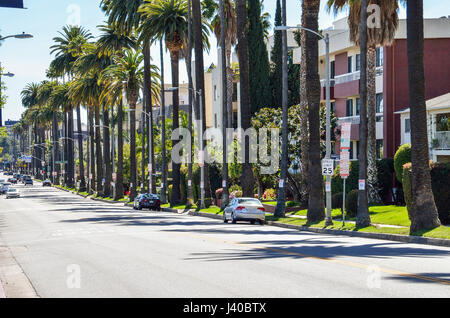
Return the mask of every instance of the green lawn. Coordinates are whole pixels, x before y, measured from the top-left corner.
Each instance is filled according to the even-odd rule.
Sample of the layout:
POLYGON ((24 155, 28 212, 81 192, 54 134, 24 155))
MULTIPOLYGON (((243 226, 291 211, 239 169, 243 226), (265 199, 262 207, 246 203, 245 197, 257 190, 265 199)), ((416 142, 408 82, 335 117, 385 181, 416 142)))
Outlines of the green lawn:
MULTIPOLYGON (((409 228, 391 228, 371 226, 363 228, 356 228, 355 224, 346 223, 344 227, 342 222, 337 222, 335 221, 333 226, 326 227, 329 229, 352 231, 364 232, 381 233, 391 234, 406 235, 419 236, 433 238, 439 238, 450 239, 450 228, 448 227, 442 226, 432 230, 424 231, 417 233, 410 233, 409 228)), ((290 218, 289 217, 283 218, 276 218, 272 216, 269 216, 265 219, 269 221, 274 221, 282 223, 296 225, 301 226, 305 226, 313 228, 325 228, 325 221, 317 223, 308 223, 306 219, 290 218)))

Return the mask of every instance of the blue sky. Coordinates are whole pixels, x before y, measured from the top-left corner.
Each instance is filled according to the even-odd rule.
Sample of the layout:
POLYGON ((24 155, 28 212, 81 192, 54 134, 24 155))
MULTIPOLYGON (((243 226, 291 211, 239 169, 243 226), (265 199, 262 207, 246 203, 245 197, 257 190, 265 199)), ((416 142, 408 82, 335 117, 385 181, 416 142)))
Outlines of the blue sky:
MULTIPOLYGON (((35 38, 26 40, 8 39, 0 45, 0 62, 6 71, 16 74, 13 78, 3 78, 7 88, 8 101, 3 111, 3 119, 18 120, 23 110, 20 99, 20 93, 27 83, 45 80, 45 71, 52 59, 49 48, 52 44, 52 38, 58 35, 58 31, 65 25, 79 23, 97 36, 96 26, 102 23, 105 19, 99 7, 100 0, 24 0, 25 10, 0 8, 0 34, 3 36, 25 32, 33 34, 35 38)), ((425 0, 425 18, 433 18, 450 14, 450 0, 425 0)), ((301 1, 288 0, 288 25, 295 25, 300 23, 301 1)), ((336 17, 325 10, 326 1, 322 1, 322 8, 319 22, 322 29, 330 26, 332 21, 342 16, 336 17)), ((216 60, 215 39, 211 38, 212 51, 205 55, 205 66, 209 65, 216 60)), ((270 13, 273 19, 275 13, 276 0, 264 0, 264 10, 270 13)), ((170 78, 169 56, 165 57, 166 80, 170 78)), ((187 77, 184 68, 181 68, 181 82, 185 81, 187 77)), ((158 65, 160 64, 159 56, 155 56, 153 62, 158 65)), ((401 10, 400 14, 402 18, 406 17, 405 10, 401 10)))

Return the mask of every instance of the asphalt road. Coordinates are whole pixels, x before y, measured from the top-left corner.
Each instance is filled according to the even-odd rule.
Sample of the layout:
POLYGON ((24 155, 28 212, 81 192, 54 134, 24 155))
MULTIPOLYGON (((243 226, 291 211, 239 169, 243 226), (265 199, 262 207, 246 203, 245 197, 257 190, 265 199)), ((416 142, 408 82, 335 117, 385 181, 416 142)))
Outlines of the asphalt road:
POLYGON ((35 183, 34 187, 18 186, 22 192, 22 198, 6 200, 4 196, 0 196, 0 247, 9 250, 39 297, 255 297, 450 297, 450 248, 301 232, 268 226, 251 225, 245 223, 233 225, 206 218, 145 211, 135 212, 132 208, 94 201, 35 183))

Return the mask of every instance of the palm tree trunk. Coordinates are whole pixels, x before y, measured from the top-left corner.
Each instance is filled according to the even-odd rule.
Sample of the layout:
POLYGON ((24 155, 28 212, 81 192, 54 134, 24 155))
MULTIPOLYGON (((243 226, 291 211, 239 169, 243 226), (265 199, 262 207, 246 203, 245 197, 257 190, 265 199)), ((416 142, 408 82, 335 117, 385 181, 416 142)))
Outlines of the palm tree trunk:
POLYGON ((411 232, 416 232, 425 229, 431 229, 441 225, 435 203, 431 185, 431 179, 429 165, 429 148, 427 128, 425 93, 424 50, 423 0, 408 0, 407 5, 407 45, 408 59, 409 89, 411 117, 411 143, 412 177, 411 181, 412 193, 412 199, 411 210, 409 213, 411 220, 411 232))
MULTIPOLYGON (((309 108, 309 113, 308 117, 309 121, 310 136, 309 141, 309 166, 308 171, 309 183, 309 200, 307 217, 309 222, 315 222, 322 221, 325 217, 324 203, 323 180, 321 172, 320 126, 320 118, 319 114, 320 108, 320 90, 321 88, 318 71, 318 40, 317 36, 309 32, 305 32, 305 49, 308 62, 305 71, 306 85, 305 92, 309 108)), ((304 27, 318 31, 318 17, 320 6, 320 0, 304 0, 302 6, 302 23, 304 27)))
POLYGON ((370 45, 368 49, 367 62, 368 81, 367 84, 367 104, 368 126, 368 158, 367 156, 368 164, 368 183, 367 181, 368 188, 369 202, 376 204, 382 202, 378 189, 377 178, 377 168, 376 125, 376 45, 370 45))
MULTIPOLYGON (((239 48, 238 52, 240 64, 240 91, 241 97, 240 101, 241 115, 240 113, 242 129, 245 130, 251 128, 251 115, 250 98, 249 75, 249 59, 247 31, 247 16, 246 0, 237 0, 236 4, 237 24, 237 36, 239 48)), ((250 145, 244 141, 245 149, 245 155, 244 162, 242 165, 242 174, 240 179, 244 198, 245 197, 253 197, 255 179, 253 174, 252 165, 250 162, 250 145)))
POLYGON ((56 175, 53 179, 53 183, 56 185, 60 185, 59 178, 59 166, 56 162, 60 160, 59 157, 59 153, 58 126, 58 122, 57 113, 55 110, 53 113, 53 142, 54 164, 56 175))
POLYGON ((95 170, 95 148, 94 143, 95 145, 94 124, 94 107, 90 106, 89 109, 89 127, 90 143, 89 148, 90 146, 90 173, 92 178, 90 179, 90 183, 89 194, 92 194, 93 191, 95 191, 96 179, 97 181, 95 170))
POLYGON ((135 101, 129 98, 130 113, 130 193, 129 198, 130 202, 134 200, 137 195, 137 171, 136 148, 136 105, 135 101))
POLYGON ((124 191, 123 184, 123 102, 124 101, 120 100, 118 105, 117 118, 117 130, 118 128, 117 137, 117 158, 116 187, 116 192, 114 200, 119 200, 123 198, 124 191))
POLYGON ((360 111, 360 120, 359 135, 360 139, 359 150, 359 183, 364 182, 364 187, 359 186, 358 201, 358 208, 356 220, 356 227, 366 227, 371 224, 368 205, 367 177, 367 149, 368 131, 367 108, 367 103, 368 99, 367 92, 367 83, 368 85, 367 76, 367 54, 368 50, 367 47, 368 43, 367 38, 367 10, 368 0, 362 0, 361 5, 360 41, 361 55, 361 62, 360 97, 361 102, 360 111))
MULTIPOLYGON (((309 187, 308 183, 309 177, 308 171, 309 159, 309 141, 308 102, 306 94, 306 76, 307 58, 306 54, 307 50, 302 50, 301 66, 300 75, 301 76, 300 81, 300 120, 301 124, 299 128, 300 129, 301 149, 301 156, 302 178, 302 203, 307 204, 309 199, 309 187)), ((301 46, 306 48, 306 41, 305 32, 301 32, 301 46)))
MULTIPOLYGON (((171 207, 180 204, 181 197, 180 186, 180 163, 176 162, 172 159, 172 190, 170 200, 171 207)), ((179 51, 171 51, 172 84, 172 87, 179 87, 179 51)), ((173 93, 173 130, 179 129, 179 90, 175 90, 173 93)), ((175 148, 180 141, 172 139, 172 147, 175 148)))
POLYGON ((85 192, 86 190, 86 186, 84 170, 84 163, 83 142, 82 127, 81 112, 81 108, 79 104, 77 106, 77 119, 78 141, 78 152, 79 158, 80 182, 80 186, 79 191, 81 192, 85 192))
MULTIPOLYGON (((142 124, 141 139, 142 144, 141 147, 141 193, 145 193, 146 174, 145 169, 146 171, 146 154, 145 156, 146 148, 146 125, 146 116, 142 111, 141 116, 141 122, 142 124)), ((145 101, 143 105, 143 109, 145 112, 146 107, 145 106, 145 101)))
POLYGON ((68 162, 69 154, 69 142, 68 137, 69 139, 68 126, 68 113, 64 111, 64 138, 65 136, 64 143, 64 186, 68 187, 68 182, 69 176, 68 172, 69 168, 68 162))
MULTIPOLYGON (((150 43, 147 43, 144 48, 143 52, 144 56, 144 105, 147 116, 143 117, 147 119, 146 121, 147 129, 147 133, 150 133, 147 139, 147 148, 150 154, 149 155, 148 162, 152 167, 152 171, 154 168, 154 162, 153 139, 153 134, 152 130, 153 125, 152 102, 152 95, 151 88, 152 90, 151 73, 151 54, 150 43)), ((151 174, 149 171, 148 192, 154 192, 156 184, 154 183, 154 179, 151 174), (152 191, 149 191, 151 187, 152 191)), ((146 181, 144 176, 143 182, 145 186, 146 181)), ((145 170, 145 163, 143 166, 144 172, 145 170)), ((145 172, 143 173, 145 177, 145 172)))
POLYGON ((111 191, 112 173, 111 162, 110 131, 110 125, 109 111, 105 104, 103 110, 103 146, 104 166, 105 176, 104 174, 105 183, 103 189, 103 197, 111 197, 111 191))
POLYGON ((68 147, 68 184, 69 188, 74 188, 75 186, 74 178, 75 168, 74 141, 73 143, 74 137, 74 126, 73 109, 70 109, 69 113, 68 114, 68 147))
POLYGON ((101 133, 100 129, 101 125, 100 118, 100 105, 96 104, 94 108, 95 112, 95 132, 96 154, 97 175, 96 180, 97 178, 96 190, 99 196, 102 195, 103 185, 102 186, 103 178, 103 164, 101 144, 101 133))

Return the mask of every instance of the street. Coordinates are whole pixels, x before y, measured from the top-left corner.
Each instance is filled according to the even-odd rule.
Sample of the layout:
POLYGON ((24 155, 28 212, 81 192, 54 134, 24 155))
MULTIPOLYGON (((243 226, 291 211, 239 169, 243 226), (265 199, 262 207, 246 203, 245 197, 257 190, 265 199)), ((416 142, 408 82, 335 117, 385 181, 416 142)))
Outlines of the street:
MULTIPOLYGON (((450 297, 450 248, 351 237, 324 235, 245 223, 233 225, 206 218, 160 212, 136 211, 121 204, 110 204, 91 200, 52 188, 44 188, 36 181, 33 187, 17 185, 21 192, 21 198, 7 200, 3 194, 0 198, 0 249, 8 249, 28 279, 39 297, 222 297, 226 298, 245 297, 255 298, 267 297, 450 297)), ((8 295, 7 284, 2 280, 4 292, 8 295)), ((0 258, 0 275, 3 270, 0 258)))

